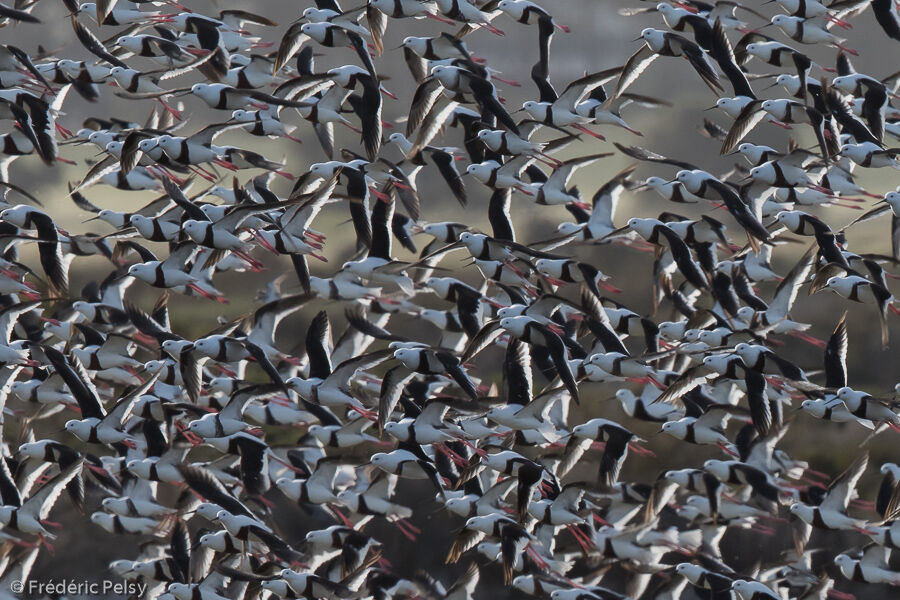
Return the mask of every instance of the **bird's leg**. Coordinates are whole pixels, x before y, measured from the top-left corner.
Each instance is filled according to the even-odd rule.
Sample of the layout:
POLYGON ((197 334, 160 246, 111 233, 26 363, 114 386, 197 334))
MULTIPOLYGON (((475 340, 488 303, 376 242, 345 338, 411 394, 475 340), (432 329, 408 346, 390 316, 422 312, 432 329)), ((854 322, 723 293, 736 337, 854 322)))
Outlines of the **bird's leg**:
POLYGON ((41 524, 45 526, 53 527, 58 529, 64 527, 61 523, 44 519, 40 521, 41 524))
POLYGON ((54 121, 55 128, 63 137, 65 140, 73 136, 72 132, 58 123, 54 121))
POLYGON ((730 448, 723 442, 717 442, 717 446, 725 453, 735 457, 739 457, 739 454, 730 448))
POLYGON ((803 473, 807 476, 811 476, 817 478, 826 480, 830 480, 831 476, 823 472, 812 469, 807 467, 803 473))
POLYGON ((401 518, 396 521, 403 522, 406 528, 413 532, 417 534, 421 534, 422 530, 416 526, 411 523, 407 518, 401 518))
POLYGON ((492 33, 499 36, 504 36, 505 34, 503 31, 497 28, 489 22, 485 22, 480 24, 492 33))
POLYGON ((853 204, 849 204, 845 202, 833 201, 827 204, 837 206, 844 208, 855 210, 862 210, 862 207, 853 204))
POLYGON ((225 304, 229 303, 228 299, 222 296, 217 296, 203 289, 194 283, 190 283, 186 285, 190 289, 196 292, 205 298, 215 300, 220 303, 225 304))
POLYGON ((784 518, 773 515, 765 514, 766 515, 761 515, 759 518, 770 521, 775 522, 780 522, 784 523, 788 521, 784 518))
POLYGON ((234 254, 249 264, 251 268, 254 272, 261 272, 265 270, 263 263, 249 256, 246 252, 239 250, 231 250, 234 254))
POLYGON ((196 166, 189 166, 189 170, 196 175, 210 182, 215 182, 218 178, 214 175, 213 175, 201 168, 196 166))
POLYGON ((534 196, 534 193, 520 186, 515 186, 515 190, 516 190, 528 196, 534 196))
POLYGON ((652 451, 648 449, 641 446, 634 442, 629 442, 628 447, 630 449, 634 452, 642 456, 656 457, 656 454, 652 451))
POLYGON ((377 198, 383 202, 387 203, 391 203, 391 198, 389 195, 382 192, 373 187, 369 188, 372 194, 377 198))
POLYGON ((491 78, 505 84, 515 87, 521 87, 521 83, 517 81, 505 79, 501 78, 494 73, 491 78))
POLYGON ((181 121, 183 120, 183 118, 180 111, 171 107, 161 98, 157 98, 157 99, 164 109, 172 115, 176 120, 181 121))
POLYGON ((405 528, 400 519, 392 522, 392 523, 399 532, 405 537, 411 541, 415 543, 416 539, 415 534, 405 528))
POLYGON ((227 169, 235 172, 239 170, 238 167, 231 162, 223 158, 215 157, 212 162, 227 169))
POLYGON ((109 473, 103 468, 96 465, 89 464, 84 465, 90 470, 96 474, 102 477, 108 477, 109 473))
POLYGON ((536 151, 533 157, 540 162, 550 167, 555 169, 562 165, 562 162, 539 151, 536 151))
POLYGON ((428 18, 438 21, 442 23, 452 25, 456 25, 456 22, 450 19, 442 17, 436 14, 428 12, 425 12, 424 15, 428 18))
POLYGON ((681 2, 676 1, 676 2, 672 3, 676 6, 693 14, 698 14, 699 11, 697 7, 681 2))
POLYGON ((793 331, 788 334, 801 340, 820 348, 825 349, 826 345, 824 341, 814 337, 804 332, 798 331, 793 331))
POLYGON ((586 555, 589 554, 596 545, 576 524, 571 524, 566 526, 586 555))
POLYGON ((592 513, 592 516, 595 522, 602 526, 611 526, 611 524, 606 520, 601 517, 595 513, 592 513))
POLYGON ((162 171, 164 175, 177 185, 182 186, 185 184, 184 179, 178 177, 166 168, 160 165, 155 166, 162 171))
POLYGON ((301 474, 306 475, 307 472, 305 470, 298 468, 274 454, 269 454, 270 458, 275 461, 292 471, 301 474))
POLYGON ((377 413, 352 404, 348 402, 346 404, 347 409, 356 412, 365 418, 366 418, 373 422, 377 420, 377 413))
POLYGON ((304 229, 303 235, 312 239, 316 241, 323 245, 327 238, 327 236, 319 232, 313 231, 314 230, 304 229))
POLYGON ((271 510, 275 508, 276 506, 274 503, 260 495, 258 495, 254 498, 267 508, 271 510))
POLYGON ((859 56, 859 54, 856 50, 842 45, 837 43, 832 44, 840 50, 849 54, 853 56, 859 56))
POLYGON ((250 232, 254 239, 262 246, 267 250, 275 254, 280 254, 264 237, 260 235, 258 231, 254 229, 246 228, 245 230, 250 232))
POLYGON ((176 428, 189 443, 194 446, 198 446, 202 443, 202 439, 192 432, 187 429, 179 420, 174 422, 176 428))
POLYGON ((47 550, 51 556, 55 556, 55 549, 53 545, 40 533, 38 537, 39 541, 38 546, 44 546, 47 550))
POLYGON ((758 523, 754 523, 750 528, 752 530, 770 537, 775 535, 775 529, 762 525, 758 523))
POLYGON ((460 442, 467 446, 476 454, 482 458, 486 458, 489 454, 484 450, 471 443, 471 442, 463 438, 457 438, 460 442))
POLYGON ((572 127, 579 131, 583 132, 602 141, 606 139, 603 135, 598 133, 591 130, 585 126, 580 124, 573 124, 572 127))
POLYGON ((285 397, 277 396, 279 397, 269 398, 269 402, 285 407, 295 407, 294 403, 289 399, 285 397))
POLYGON ((351 529, 355 529, 355 524, 350 520, 332 503, 326 504, 333 514, 338 520, 351 529))
POLYGON ((455 452, 453 451, 442 443, 432 445, 435 450, 451 459, 456 465, 462 467, 468 465, 468 461, 455 452))
POLYGON ((603 281, 598 281, 598 285, 603 289, 611 293, 621 293, 622 290, 611 284, 607 283, 603 281))
POLYGON ((199 165, 190 165, 194 168, 212 177, 214 177, 218 180, 218 173, 213 170, 211 171, 199 165))
POLYGON ((549 570, 550 566, 529 543, 526 547, 526 551, 540 568, 543 570, 549 570))
POLYGON ((356 133, 361 134, 362 132, 360 129, 354 126, 350 123, 346 121, 341 121, 345 126, 356 133))

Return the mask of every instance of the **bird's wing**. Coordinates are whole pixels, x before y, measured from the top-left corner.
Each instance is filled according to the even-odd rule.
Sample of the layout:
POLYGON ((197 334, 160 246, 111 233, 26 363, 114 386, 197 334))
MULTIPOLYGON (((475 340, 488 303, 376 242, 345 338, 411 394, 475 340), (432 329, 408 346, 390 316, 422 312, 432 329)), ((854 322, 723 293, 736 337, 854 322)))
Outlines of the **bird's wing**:
POLYGON ((812 245, 804 254, 798 262, 786 276, 776 289, 775 295, 767 312, 777 316, 779 320, 786 318, 796 298, 798 291, 805 282, 812 266, 816 246, 812 245))
POLYGON ((229 512, 235 515, 243 515, 256 519, 254 513, 227 490, 211 471, 205 468, 189 465, 175 464, 176 468, 181 475, 184 482, 196 493, 207 501, 220 505, 229 512))
POLYGON ((461 355, 461 361, 466 362, 486 348, 494 339, 502 333, 499 324, 499 320, 495 319, 487 322, 469 341, 461 355))
POLYGON ((100 402, 96 389, 89 383, 90 379, 86 377, 84 370, 76 358, 70 360, 57 349, 50 347, 44 347, 43 350, 54 369, 62 378, 78 403, 82 418, 96 418, 101 419, 105 416, 105 412, 100 402))
POLYGON ((868 461, 868 453, 863 453, 841 474, 829 485, 828 492, 821 505, 822 509, 827 509, 836 510, 842 512, 846 511, 848 503, 852 499, 857 483, 867 467, 868 461))
POLYGON ((846 386, 848 382, 847 361, 848 344, 849 340, 846 322, 847 312, 845 311, 828 341, 824 353, 825 387, 837 389, 846 386))
POLYGON ((697 365, 686 370, 674 381, 673 381, 663 393, 653 401, 653 403, 660 402, 672 403, 678 400, 685 394, 713 378, 717 375, 711 372, 702 365, 697 365))
POLYGON ((626 146, 614 141, 614 146, 624 154, 630 157, 638 160, 672 165, 681 169, 692 170, 696 170, 700 169, 696 165, 661 155, 641 147, 633 146, 626 146))
POLYGON ((128 69, 127 65, 108 51, 100 40, 85 26, 77 20, 73 14, 71 20, 76 36, 80 42, 89 52, 113 65, 128 69))
POLYGON ((439 80, 433 76, 428 76, 419 85, 414 93, 408 116, 406 131, 406 136, 411 137, 413 132, 422 124, 426 116, 431 110, 443 90, 443 87, 439 80))
POLYGON ((456 563, 463 554, 477 545, 486 536, 483 532, 475 530, 463 529, 455 538, 447 555, 446 560, 448 564, 456 563))
POLYGON ((414 156, 424 149, 441 130, 450 115, 456 110, 459 105, 457 101, 451 101, 438 110, 434 102, 423 118, 417 136, 408 156, 414 156))
POLYGON ((303 23, 295 23, 286 31, 280 42, 273 68, 273 73, 277 73, 293 56, 297 52, 308 37, 301 30, 303 23))
POLYGON ((760 109, 761 102, 757 100, 753 100, 746 105, 739 114, 730 128, 723 142, 720 152, 722 154, 726 154, 732 151, 751 130, 765 117, 766 113, 760 109))
POLYGON ((401 364, 392 368, 384 375, 379 396, 378 419, 379 429, 383 431, 384 427, 389 421, 394 409, 399 401, 407 382, 415 375, 401 364))
POLYGON ((48 482, 36 493, 31 496, 22 506, 20 510, 26 513, 31 514, 38 520, 45 520, 48 516, 56 501, 64 488, 74 477, 80 473, 83 463, 82 459, 70 465, 48 482))
POLYGON ((623 67, 614 92, 613 97, 621 95, 646 69, 659 55, 653 52, 649 46, 645 44, 630 56, 623 67))
POLYGON ((158 378, 162 370, 155 373, 140 385, 128 391, 115 405, 102 420, 101 425, 120 428, 129 415, 135 401, 150 390, 158 378))
POLYGON ((572 112, 574 112, 577 105, 584 97, 603 84, 622 72, 622 68, 616 67, 586 75, 569 83, 565 89, 554 104, 563 107, 572 112))
POLYGON ((393 351, 388 349, 368 353, 362 356, 349 359, 337 365, 327 380, 329 383, 334 382, 341 388, 346 387, 353 376, 358 370, 370 368, 382 362, 391 356, 393 351))

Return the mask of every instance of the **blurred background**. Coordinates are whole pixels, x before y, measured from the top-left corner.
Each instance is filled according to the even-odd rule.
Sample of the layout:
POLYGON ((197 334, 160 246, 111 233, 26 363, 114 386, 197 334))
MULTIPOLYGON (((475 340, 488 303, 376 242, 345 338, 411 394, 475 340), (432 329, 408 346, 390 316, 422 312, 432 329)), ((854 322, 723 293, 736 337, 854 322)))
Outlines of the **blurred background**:
MULTIPOLYGON (((687 160, 714 174, 729 172, 736 157, 719 157, 719 143, 697 132, 706 116, 727 129, 731 119, 717 111, 703 112, 717 100, 684 60, 663 58, 655 61, 630 91, 669 101, 672 108, 625 107, 623 116, 643 137, 610 127, 593 127, 608 138, 605 142, 586 137, 561 152, 559 158, 610 150, 612 140, 687 160)), ((583 0, 546 1, 543 5, 572 32, 555 34, 551 54, 552 81, 558 90, 583 74, 621 65, 641 44, 633 41, 644 27, 665 28, 656 11, 629 17, 619 15, 620 8, 653 8, 654 3, 583 0)), ((403 482, 400 489, 420 501, 413 522, 424 530, 426 542, 412 545, 389 526, 372 528, 398 574, 421 567, 448 585, 468 564, 443 565, 443 558, 461 522, 427 501, 432 492, 426 483, 403 482)), ((258 252, 268 272, 217 275, 216 285, 231 298, 227 307, 197 298, 171 297, 173 330, 192 339, 253 310, 256 291, 278 275, 287 275, 281 290, 293 293, 300 289, 289 263, 258 252)), ((56 557, 42 553, 35 571, 36 578, 103 577, 108 561, 137 554, 139 538, 130 547, 122 536, 110 536, 66 507, 54 512, 65 525, 56 544, 56 557)), ((60 155, 77 163, 48 169, 34 156, 17 159, 10 167, 10 180, 31 190, 60 225, 72 232, 110 233, 111 228, 75 207, 67 196, 67 183, 79 181, 98 151, 94 146, 64 145, 60 155)), ((618 385, 584 384, 581 409, 573 417, 602 416, 619 421, 648 439, 656 458, 630 455, 620 479, 651 483, 664 469, 697 466, 720 453, 676 443, 665 436, 651 437, 656 429, 627 418, 613 397, 618 385)), ((522 86, 497 84, 510 111, 538 95, 528 75, 538 56, 537 30, 500 15, 493 23, 507 34, 503 37, 479 30, 465 39, 470 51, 522 86)), ((892 346, 900 343, 900 319, 890 315, 892 347, 880 349, 876 311, 869 305, 849 306, 850 352, 848 357, 851 386, 878 395, 892 394, 900 363, 892 346)), ((837 475, 859 454, 868 431, 860 427, 819 422, 803 414, 791 415, 791 430, 779 447, 816 469, 837 475)), ((636 312, 662 322, 674 316, 667 304, 654 314, 650 292, 652 255, 613 245, 565 248, 611 276, 610 282, 623 290, 615 298, 636 312)), ((39 48, 59 57, 94 60, 76 41, 63 4, 46 0, 33 11, 44 23, 0 29, 0 40, 37 55, 39 48)), ((465 177, 470 204, 462 210, 431 167, 418 179, 422 221, 458 220, 490 232, 486 217, 489 190, 471 177, 465 177)), ((327 160, 309 126, 289 108, 280 113, 285 123, 298 124, 303 143, 255 138, 236 132, 225 133, 215 142, 253 149, 286 164, 285 170, 300 176, 311 163, 327 160)), ((846 33, 857 70, 881 79, 899 68, 898 54, 867 9, 846 33)), ((90 115, 143 122, 158 105, 154 100, 125 101, 106 88, 96 104, 70 93, 58 122, 75 132, 90 115)), ((243 8, 278 21, 276 28, 250 27, 276 49, 283 33, 311 2, 197 2, 185 2, 191 10, 212 15, 225 8, 243 8)), ((771 560, 792 544, 786 524, 778 524, 778 536, 769 539, 757 533, 728 533, 723 544, 726 559, 735 569, 747 569, 761 560, 771 560)), ((400 100, 384 99, 384 118, 402 132, 415 84, 398 50, 388 50, 374 61, 385 85, 400 100)), ((727 224, 732 240, 744 238, 728 215, 707 205, 668 205, 651 191, 624 194, 614 221, 619 226, 632 216, 651 217, 666 209, 693 218, 705 211, 727 224)), ((352 254, 354 234, 345 209, 330 207, 313 226, 328 235, 325 264, 311 260, 313 274, 328 276, 352 254)), ((572 219, 564 207, 536 207, 530 198, 514 193, 512 210, 518 241, 526 243, 551 237, 558 223, 572 219)), ((826 293, 808 297, 802 289, 791 317, 813 324, 812 335, 826 340, 849 302, 826 293)), ((83 191, 88 200, 104 208, 134 211, 158 196, 153 192, 124 192, 99 184, 83 191)), ((848 235, 851 251, 890 253, 889 221, 882 219, 854 227, 848 235)), ((586 197, 632 161, 618 154, 577 171, 572 181, 586 197)), ((896 435, 888 431, 869 443, 870 468, 860 487, 863 497, 872 498, 879 479, 877 464, 898 458, 896 435)), ((307 529, 329 526, 329 520, 280 502, 277 521, 289 541, 301 539, 307 529)), ((396 48, 406 35, 429 36, 454 29, 431 20, 390 20, 384 48, 396 48)), ((789 132, 761 123, 746 140, 785 149, 790 134, 804 147, 815 144, 808 127, 798 126, 789 132)), ((321 300, 282 321, 277 337, 285 351, 301 343, 310 317, 327 305, 321 300)), ((822 349, 791 337, 781 337, 780 353, 809 371, 822 368, 822 349)), ((214 111, 192 96, 185 98, 186 133, 229 118, 229 111, 214 111)), ((78 258, 71 270, 72 291, 109 274, 110 264, 102 258, 78 258)), ((897 171, 857 169, 857 181, 870 192, 882 194, 900 185, 897 171)), ((352 49, 317 49, 316 71, 359 61, 352 49)), ((806 247, 806 241, 775 248, 774 270, 784 275, 806 247)), ((391 321, 394 328, 435 340, 441 333, 430 324, 400 316, 391 321)), ((836 229, 856 217, 860 211, 832 207, 808 209, 836 229)), ((481 354, 474 374, 488 381, 499 381, 499 349, 481 354)), ((812 542, 837 552, 861 541, 860 536, 815 533, 812 542)), ((129 289, 128 298, 150 307, 160 292, 138 281, 129 289)), ((675 168, 642 162, 634 176, 672 178, 675 168)), ((590 454, 569 479, 594 479, 599 455, 590 454)), ((819 65, 833 67, 836 49, 803 47, 819 65)), ((857 589, 843 581, 837 587, 857 593, 859 598, 898 597, 881 588, 857 589)), ((336 147, 360 150, 358 135, 338 126, 336 147)), ((443 262, 463 279, 478 284, 477 271, 457 265, 458 254, 443 262)), ((498 584, 497 597, 521 598, 521 593, 500 589, 500 566, 492 565, 481 571, 498 584)), ((81 19, 102 39, 116 39, 118 27, 98 27, 84 15, 81 19)), ((328 305, 336 336, 343 328, 343 307, 328 305)), ((462 146, 461 132, 452 130, 435 144, 462 146)), ((275 176, 272 189, 286 196, 292 182, 275 176)), ((191 74, 163 84, 181 88, 198 81, 191 74)), ((150 70, 158 67, 145 59, 129 58, 130 67, 150 70)), ((755 2, 746 4, 770 16, 778 5, 755 2)), ((755 72, 787 72, 753 61, 747 66, 755 72)), ((303 431, 272 432, 273 438, 287 442, 303 431)), ((739 13, 754 28, 765 23, 751 14, 739 13)), ((397 161, 402 157, 397 148, 385 148, 382 154, 397 161)), ((50 435, 70 445, 78 442, 63 432, 50 435)), ((774 294, 774 284, 760 285, 764 300, 774 294)), ((762 97, 781 97, 781 87, 761 92, 762 97)), ((450 307, 434 297, 424 303, 443 309, 450 307)), ((774 27, 763 31, 793 45, 774 27)), ((414 258, 395 244, 398 259, 414 258)), ((240 172, 242 183, 259 172, 240 172)), ((752 84, 759 91, 771 82, 764 80, 752 84)), ((150 246, 153 251, 165 256, 165 247, 150 246)), ((377 450, 361 446, 360 455, 377 450)), ((231 186, 230 173, 221 184, 231 186)), ((813 77, 826 76, 814 68, 813 77)))

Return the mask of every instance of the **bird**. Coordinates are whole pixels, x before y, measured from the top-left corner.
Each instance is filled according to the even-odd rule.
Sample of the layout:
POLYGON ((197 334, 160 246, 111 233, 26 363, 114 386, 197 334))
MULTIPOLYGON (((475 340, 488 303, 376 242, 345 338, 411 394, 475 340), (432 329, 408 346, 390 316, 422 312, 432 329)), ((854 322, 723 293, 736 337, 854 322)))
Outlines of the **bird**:
POLYGON ((48 554, 82 572, 106 572, 127 595, 195 600, 247 597, 485 597, 501 590, 556 599, 715 597, 764 598, 876 597, 900 582, 888 554, 900 546, 900 470, 886 449, 900 422, 889 334, 895 326, 899 226, 897 76, 882 70, 899 36, 895 3, 780 0, 750 8, 726 1, 637 4, 451 0, 284 3, 249 10, 162 2, 76 2, 0 5, 0 94, 0 518, 4 539, 0 589, 45 582, 48 554), (50 30, 59 16, 72 26, 50 30))

